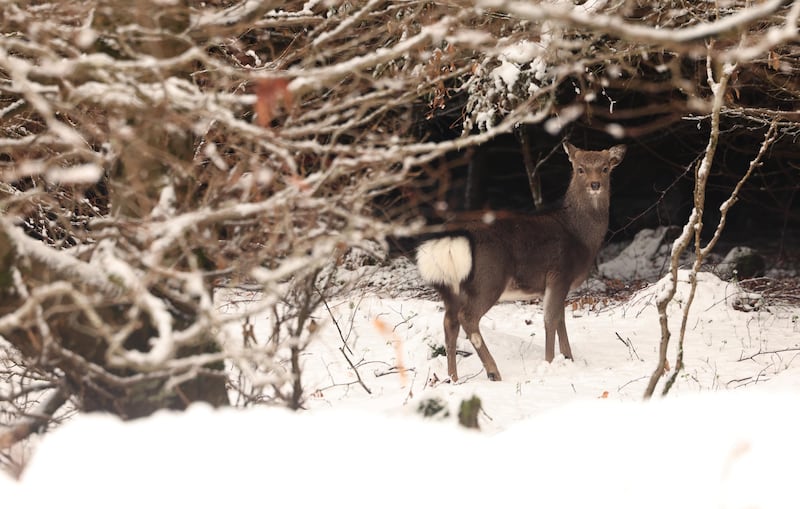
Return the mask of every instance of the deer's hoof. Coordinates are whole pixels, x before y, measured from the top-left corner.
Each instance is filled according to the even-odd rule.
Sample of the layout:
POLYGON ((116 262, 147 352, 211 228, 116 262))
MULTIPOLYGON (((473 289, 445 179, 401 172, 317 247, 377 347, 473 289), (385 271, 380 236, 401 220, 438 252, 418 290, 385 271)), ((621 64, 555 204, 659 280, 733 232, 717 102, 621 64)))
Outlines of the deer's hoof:
POLYGON ((486 374, 490 381, 501 381, 502 379, 499 373, 497 372, 490 372, 486 374))

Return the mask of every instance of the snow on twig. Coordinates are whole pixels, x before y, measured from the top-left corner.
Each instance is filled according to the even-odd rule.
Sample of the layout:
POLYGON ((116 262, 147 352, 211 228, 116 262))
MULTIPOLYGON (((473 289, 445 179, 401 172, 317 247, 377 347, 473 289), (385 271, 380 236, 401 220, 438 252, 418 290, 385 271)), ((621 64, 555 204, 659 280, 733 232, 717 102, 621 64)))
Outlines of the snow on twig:
MULTIPOLYGON (((719 140, 720 132, 720 116, 728 83, 737 67, 735 63, 725 62, 720 67, 720 75, 716 79, 714 75, 714 62, 710 53, 706 59, 707 80, 713 94, 710 134, 705 152, 695 172, 694 207, 679 237, 673 241, 671 250, 669 279, 661 281, 663 286, 658 295, 656 303, 661 327, 661 338, 658 363, 651 376, 644 397, 651 397, 667 365, 667 350, 671 335, 668 322, 667 307, 674 297, 677 291, 679 261, 681 256, 694 238, 695 245, 695 260, 689 276, 691 286, 687 302, 683 304, 683 310, 677 349, 676 362, 672 369, 672 373, 664 385, 663 394, 667 394, 683 367, 683 348, 688 315, 695 295, 697 284, 697 275, 707 251, 702 250, 700 234, 702 229, 703 214, 705 203, 706 184, 719 140)), ((709 248, 713 246, 721 230, 720 226, 709 248)), ((725 219, 723 214, 721 225, 725 219)))
POLYGON ((173 338, 173 319, 163 300, 153 295, 147 288, 140 272, 135 269, 116 255, 114 246, 111 240, 102 240, 98 245, 92 260, 109 278, 119 282, 133 302, 135 307, 145 312, 150 317, 152 325, 157 331, 157 336, 150 340, 151 349, 147 352, 141 352, 133 350, 126 350, 121 346, 128 334, 116 335, 116 341, 109 341, 109 355, 112 363, 117 362, 115 355, 140 368, 147 366, 153 367, 163 365, 166 361, 174 356, 178 346, 173 338))
POLYGON ((232 33, 240 33, 243 25, 248 29, 254 26, 280 26, 284 27, 291 23, 306 23, 314 21, 321 21, 323 18, 312 11, 313 6, 318 2, 307 2, 300 10, 294 11, 283 10, 286 2, 266 2, 262 0, 244 0, 218 11, 210 9, 192 16, 192 31, 202 34, 210 30, 221 33, 223 28, 232 33))
POLYGON ((516 0, 476 0, 476 5, 488 9, 496 9, 530 21, 552 20, 617 36, 631 41, 666 46, 682 45, 690 43, 701 43, 706 39, 722 33, 739 30, 743 27, 772 14, 786 4, 787 0, 770 0, 757 4, 711 22, 702 22, 686 28, 666 29, 628 23, 622 20, 620 16, 606 15, 584 5, 576 6, 563 3, 527 2, 516 0))
POLYGON ((31 412, 14 423, 5 431, 0 436, 0 450, 8 449, 16 443, 39 431, 45 427, 56 412, 60 408, 69 400, 69 393, 60 386, 54 390, 31 412))
POLYGON ((297 75, 288 86, 292 95, 299 96, 308 91, 321 88, 346 76, 402 57, 416 48, 444 38, 448 31, 455 23, 457 18, 448 16, 435 23, 423 27, 418 34, 400 41, 390 48, 380 48, 367 54, 354 57, 346 61, 308 71, 295 70, 291 73, 297 75))
POLYGON ((26 235, 21 228, 14 226, 9 218, 0 218, 0 226, 6 233, 16 249, 18 258, 30 257, 51 270, 60 277, 79 285, 86 285, 108 297, 116 297, 120 295, 121 288, 103 276, 90 264, 77 259, 65 251, 54 249, 26 235))
POLYGON ((313 39, 312 44, 317 48, 328 41, 332 38, 336 37, 352 27, 361 20, 377 6, 383 1, 381 0, 369 0, 365 5, 354 14, 350 16, 333 29, 327 32, 323 32, 313 39))
POLYGON ((746 62, 757 58, 767 53, 771 49, 775 47, 797 39, 798 35, 798 23, 800 20, 800 2, 794 1, 782 26, 768 28, 763 36, 755 42, 749 42, 729 50, 726 59, 735 62, 746 62))
POLYGON ((51 103, 42 96, 39 89, 39 84, 29 81, 28 74, 37 67, 29 62, 20 58, 12 56, 0 45, 0 67, 9 73, 14 90, 22 94, 29 104, 34 107, 42 117, 52 133, 65 143, 77 147, 85 148, 87 144, 82 136, 74 129, 57 118, 51 103))
POLYGON ((222 10, 208 10, 195 15, 192 20, 193 29, 206 28, 209 26, 223 26, 236 24, 244 22, 248 22, 262 15, 281 2, 266 2, 262 0, 246 0, 234 4, 222 10))
MULTIPOLYGON (((697 234, 697 228, 702 220, 702 201, 705 190, 702 186, 709 171, 701 173, 698 169, 695 173, 695 205, 679 236, 673 241, 670 259, 670 270, 667 278, 661 280, 661 288, 657 296, 656 305, 658 310, 661 336, 657 366, 651 375, 644 394, 645 398, 651 397, 667 366, 667 353, 671 334, 669 329, 667 307, 674 297, 677 291, 680 256, 688 246, 693 236, 697 234)), ((712 126, 708 144, 701 166, 705 164, 709 167, 719 134, 719 116, 721 104, 717 99, 721 97, 725 90, 724 82, 720 80, 723 85, 712 88, 714 92, 714 103, 717 107, 712 110, 712 126)), ((707 66, 710 74, 711 65, 710 55, 707 59, 707 66)), ((709 79, 713 81, 713 76, 709 74, 709 79)))

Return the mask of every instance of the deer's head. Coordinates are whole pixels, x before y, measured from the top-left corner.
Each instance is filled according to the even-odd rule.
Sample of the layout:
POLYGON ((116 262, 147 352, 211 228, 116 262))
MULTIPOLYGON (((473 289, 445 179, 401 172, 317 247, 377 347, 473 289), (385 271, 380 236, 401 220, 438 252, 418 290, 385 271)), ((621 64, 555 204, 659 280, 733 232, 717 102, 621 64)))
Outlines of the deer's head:
MULTIPOLYGON (((565 141, 564 148, 567 153, 573 169, 572 179, 569 187, 568 194, 572 193, 587 196, 594 200, 596 206, 602 197, 608 198, 610 190, 610 178, 612 170, 620 163, 626 152, 626 145, 617 145, 605 150, 595 151, 582 150, 565 141)), ((570 196, 575 200, 579 196, 570 196)))

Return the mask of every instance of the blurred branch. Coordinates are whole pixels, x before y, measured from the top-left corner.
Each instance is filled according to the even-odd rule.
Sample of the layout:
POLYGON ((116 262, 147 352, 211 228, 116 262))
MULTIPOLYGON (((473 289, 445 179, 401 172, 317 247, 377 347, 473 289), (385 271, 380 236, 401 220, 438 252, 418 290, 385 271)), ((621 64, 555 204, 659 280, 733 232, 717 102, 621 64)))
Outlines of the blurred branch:
POLYGON ((8 449, 15 444, 44 429, 51 421, 55 412, 59 410, 69 399, 69 393, 61 387, 58 387, 45 397, 44 401, 32 412, 26 415, 10 426, 8 430, 0 433, 0 450, 8 449))
MULTIPOLYGON (((625 22, 617 15, 607 15, 594 9, 592 2, 576 6, 559 3, 537 3, 514 0, 476 0, 476 5, 489 9, 501 11, 519 18, 535 21, 545 20, 558 21, 578 28, 587 29, 614 36, 630 41, 670 48, 695 49, 702 49, 706 47, 706 39, 725 33, 738 31, 771 15, 790 2, 786 0, 769 0, 739 10, 732 14, 710 22, 701 21, 689 27, 683 28, 671 28, 653 27, 625 22)), ((785 26, 786 30, 796 34, 797 24, 792 25, 790 16, 785 26)), ((768 33, 766 38, 773 34, 768 33)))

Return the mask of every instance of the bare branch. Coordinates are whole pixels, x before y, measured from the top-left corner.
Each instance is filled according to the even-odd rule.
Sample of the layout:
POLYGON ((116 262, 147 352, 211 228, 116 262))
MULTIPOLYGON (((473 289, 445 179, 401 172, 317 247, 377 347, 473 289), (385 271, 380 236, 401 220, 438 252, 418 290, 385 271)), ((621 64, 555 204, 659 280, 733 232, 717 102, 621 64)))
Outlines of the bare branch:
POLYGON ((69 399, 69 395, 64 389, 59 387, 50 393, 42 403, 32 412, 15 423, 10 426, 10 429, 0 434, 0 450, 4 449, 8 449, 15 444, 44 429, 51 421, 55 412, 61 408, 69 399))
MULTIPOLYGON (((721 74, 715 82, 712 56, 708 55, 707 60, 707 78, 714 95, 710 134, 704 156, 695 172, 694 207, 691 214, 680 235, 673 243, 670 259, 669 281, 665 282, 666 288, 661 289, 656 302, 661 330, 661 337, 658 362, 651 376, 644 394, 645 399, 651 397, 659 380, 663 374, 667 363, 667 355, 670 336, 667 308, 677 292, 679 259, 694 237, 699 250, 699 236, 701 231, 705 198, 705 187, 719 139, 720 114, 728 81, 737 66, 726 63, 721 66, 721 74)), ((697 260, 690 276, 691 290, 688 303, 684 307, 684 318, 691 304, 696 286, 696 274, 699 266, 697 260)), ((682 326, 676 365, 672 369, 677 373, 682 369, 684 325, 682 326)), ((665 392, 669 390, 669 383, 665 388, 665 392)))
MULTIPOLYGON (((737 31, 774 13, 790 2, 786 0, 769 0, 740 10, 735 13, 712 22, 700 22, 690 27, 665 30, 659 28, 632 24, 621 21, 619 16, 601 13, 592 8, 592 2, 577 6, 558 3, 536 3, 513 0, 476 0, 476 5, 488 9, 498 10, 531 21, 549 20, 562 22, 577 28, 588 29, 622 38, 627 40, 673 48, 684 48, 688 46, 700 48, 705 46, 705 40, 723 33, 737 31)), ((793 30, 796 34, 796 23, 793 30)), ((787 23, 787 29, 792 28, 787 23)))

